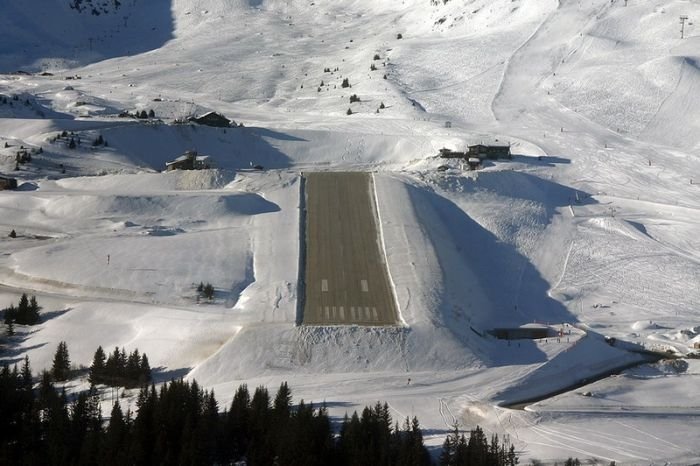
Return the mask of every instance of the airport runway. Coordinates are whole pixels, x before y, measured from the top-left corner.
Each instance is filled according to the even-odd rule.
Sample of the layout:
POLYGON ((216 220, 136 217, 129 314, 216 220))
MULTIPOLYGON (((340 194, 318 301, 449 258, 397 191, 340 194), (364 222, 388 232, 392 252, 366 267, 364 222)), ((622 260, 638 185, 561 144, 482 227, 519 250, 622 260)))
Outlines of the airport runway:
POLYGON ((305 173, 306 223, 305 297, 302 323, 306 325, 357 325, 374 326, 397 325, 398 321, 396 307, 391 289, 378 234, 373 183, 370 173, 352 172, 342 173, 320 172, 316 173, 305 173))

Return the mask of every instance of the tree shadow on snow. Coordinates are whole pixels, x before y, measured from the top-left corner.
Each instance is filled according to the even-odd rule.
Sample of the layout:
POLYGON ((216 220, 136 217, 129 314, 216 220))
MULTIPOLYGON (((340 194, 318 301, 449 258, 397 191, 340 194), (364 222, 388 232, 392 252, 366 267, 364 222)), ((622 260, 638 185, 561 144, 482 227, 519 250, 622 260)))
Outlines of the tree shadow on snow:
POLYGON ((46 346, 46 342, 26 347, 22 346, 22 343, 28 339, 29 334, 25 335, 17 335, 6 338, 7 342, 0 351, 0 365, 6 365, 11 366, 20 363, 24 358, 26 352, 46 346))
POLYGON ((157 367, 152 369, 152 383, 158 384, 172 381, 181 379, 187 376, 187 375, 191 370, 191 368, 169 369, 165 367, 157 367))
POLYGON ((68 309, 57 310, 45 312, 40 313, 40 319, 41 323, 44 323, 55 318, 59 317, 64 314, 70 311, 72 309, 70 308, 66 308, 68 309))

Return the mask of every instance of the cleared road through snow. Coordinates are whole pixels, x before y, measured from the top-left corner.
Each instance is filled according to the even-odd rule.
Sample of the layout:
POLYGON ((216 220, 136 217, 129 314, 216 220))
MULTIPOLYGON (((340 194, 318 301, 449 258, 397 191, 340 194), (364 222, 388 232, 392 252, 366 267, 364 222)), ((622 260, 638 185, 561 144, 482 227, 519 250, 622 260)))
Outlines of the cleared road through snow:
POLYGON ((372 177, 367 173, 306 173, 306 244, 304 325, 394 325, 398 323, 396 308, 390 286, 384 257, 379 244, 372 177))

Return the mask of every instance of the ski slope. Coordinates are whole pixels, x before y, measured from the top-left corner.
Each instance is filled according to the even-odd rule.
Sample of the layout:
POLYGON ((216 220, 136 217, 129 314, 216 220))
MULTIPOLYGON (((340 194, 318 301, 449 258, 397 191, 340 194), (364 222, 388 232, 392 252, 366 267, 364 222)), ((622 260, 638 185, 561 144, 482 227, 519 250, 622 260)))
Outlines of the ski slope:
MULTIPOLYGON (((700 121, 699 100, 700 3, 680 0, 576 0, 322 1, 302 3, 277 0, 129 0, 82 12, 59 0, 7 4, 0 15, 0 97, 0 173, 18 177, 19 190, 0 192, 0 307, 16 301, 23 290, 37 295, 46 318, 38 328, 19 328, 4 359, 12 363, 29 354, 35 371, 50 366, 57 342, 67 340, 73 365, 89 365, 97 345, 146 351, 159 381, 185 376, 215 390, 222 405, 229 402, 238 383, 275 385, 288 380, 296 399, 325 403, 336 416, 386 399, 395 419, 418 415, 430 446, 438 447, 455 422, 468 429, 478 423, 488 433, 508 434, 525 461, 561 462, 570 456, 603 464, 690 464, 700 459, 696 441, 698 364, 692 359, 642 366, 516 410, 502 405, 560 391, 585 378, 642 360, 627 348, 642 348, 688 355, 700 340, 700 121), (403 325, 389 328, 298 327, 301 171, 358 170, 374 172, 381 237, 403 325), (487 161, 479 172, 466 172, 455 161, 436 157, 441 149, 496 140, 512 144, 512 161, 487 161), (503 341, 490 337, 487 330, 535 323, 572 333, 543 340, 503 341), (211 156, 217 169, 187 172, 163 172, 166 163, 188 150, 211 156), (176 124, 176 119, 217 110, 243 126, 223 128, 176 124), (203 280, 216 288, 213 302, 197 301, 196 286, 203 280), (43 150, 15 171, 15 156, 20 147, 43 150), (157 118, 138 121, 118 114, 152 109, 157 118), (690 16, 681 41, 678 17, 690 16), (82 141, 75 149, 68 148, 70 137, 82 141), (109 144, 92 146, 99 135, 109 144), (611 347, 605 337, 624 343, 611 347), (14 228, 19 238, 5 237, 14 228)), ((86 382, 78 380, 67 388, 78 391, 86 382)))

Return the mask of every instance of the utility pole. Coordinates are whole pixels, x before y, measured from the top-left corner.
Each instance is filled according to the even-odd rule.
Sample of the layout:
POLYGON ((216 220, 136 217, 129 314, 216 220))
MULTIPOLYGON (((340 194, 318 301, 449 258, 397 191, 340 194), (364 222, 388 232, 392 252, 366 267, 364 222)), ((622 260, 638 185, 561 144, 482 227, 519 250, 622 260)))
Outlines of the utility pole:
POLYGON ((684 28, 686 20, 688 20, 688 16, 686 15, 682 15, 680 16, 681 30, 681 39, 685 38, 684 37, 684 28))

